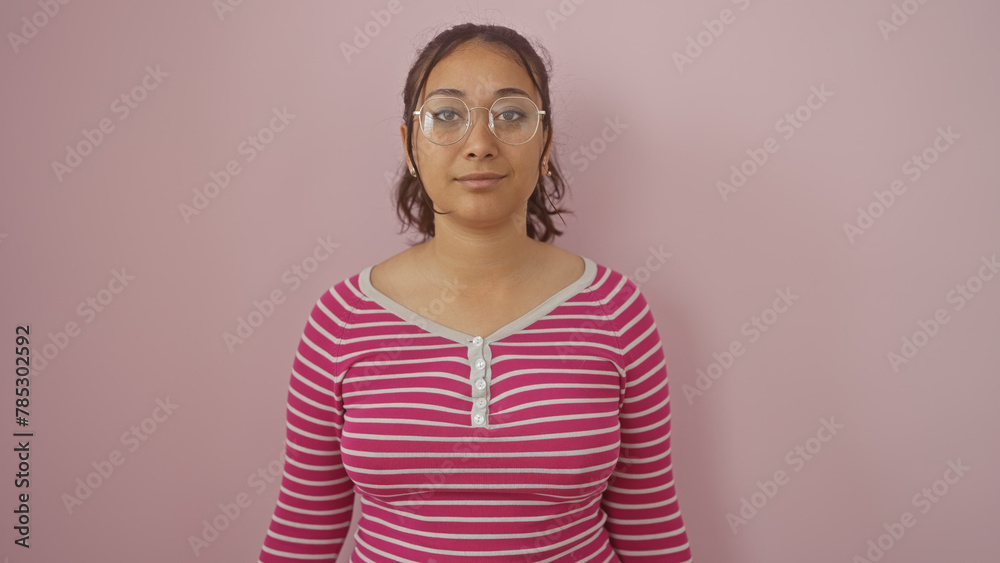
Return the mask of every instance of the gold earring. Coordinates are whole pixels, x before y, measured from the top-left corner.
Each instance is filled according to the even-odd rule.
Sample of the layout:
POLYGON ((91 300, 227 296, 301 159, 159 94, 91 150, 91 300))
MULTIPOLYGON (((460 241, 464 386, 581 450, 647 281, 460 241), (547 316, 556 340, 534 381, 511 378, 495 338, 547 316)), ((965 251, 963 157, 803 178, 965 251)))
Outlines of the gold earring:
POLYGON ((412 177, 417 177, 416 171, 414 167, 413 166, 409 166, 409 172, 412 177))

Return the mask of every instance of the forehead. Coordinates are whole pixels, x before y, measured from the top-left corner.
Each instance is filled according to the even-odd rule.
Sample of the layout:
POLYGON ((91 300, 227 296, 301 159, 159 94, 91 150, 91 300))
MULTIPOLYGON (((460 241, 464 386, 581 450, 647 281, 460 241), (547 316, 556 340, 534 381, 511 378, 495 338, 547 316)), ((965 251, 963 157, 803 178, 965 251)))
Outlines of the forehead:
POLYGON ((434 96, 449 96, 461 98, 468 102, 484 103, 502 96, 525 96, 540 104, 539 97, 527 70, 507 53, 496 48, 477 43, 468 43, 461 46, 438 62, 431 71, 425 84, 422 99, 434 96))

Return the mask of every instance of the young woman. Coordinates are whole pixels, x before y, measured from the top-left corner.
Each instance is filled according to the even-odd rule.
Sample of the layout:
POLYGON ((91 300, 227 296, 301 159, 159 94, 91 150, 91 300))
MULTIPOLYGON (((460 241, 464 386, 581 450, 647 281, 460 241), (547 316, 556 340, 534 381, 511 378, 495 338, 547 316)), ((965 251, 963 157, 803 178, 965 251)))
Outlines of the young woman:
POLYGON ((287 455, 279 499, 258 560, 263 563, 335 561, 344 545, 356 493, 362 508, 350 562, 501 562, 684 563, 692 558, 674 484, 670 446, 671 422, 665 358, 654 319, 637 286, 618 272, 547 243, 558 234, 545 201, 559 200, 565 187, 551 151, 553 131, 547 65, 524 37, 505 27, 463 24, 440 33, 420 53, 406 77, 401 133, 408 172, 397 187, 398 211, 405 226, 415 225, 426 239, 338 284, 318 298, 304 330, 293 365, 287 401, 287 455))

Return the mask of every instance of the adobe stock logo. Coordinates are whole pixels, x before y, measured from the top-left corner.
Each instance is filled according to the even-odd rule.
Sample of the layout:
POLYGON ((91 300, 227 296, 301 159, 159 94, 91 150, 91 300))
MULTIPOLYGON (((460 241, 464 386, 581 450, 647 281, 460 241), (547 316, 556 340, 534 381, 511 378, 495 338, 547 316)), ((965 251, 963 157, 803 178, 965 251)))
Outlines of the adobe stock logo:
MULTIPOLYGON (((111 277, 107 283, 93 295, 80 302, 76 309, 77 314, 85 319, 86 324, 92 323, 99 314, 107 309, 129 285, 135 279, 135 275, 129 275, 124 268, 110 270, 111 277)), ((33 347, 33 368, 37 375, 42 373, 49 364, 53 360, 70 345, 72 339, 81 335, 83 327, 75 322, 71 321, 64 324, 64 330, 58 330, 54 333, 49 331, 47 335, 50 342, 42 344, 39 350, 33 347)))
MULTIPOLYGON (((891 351, 887 353, 887 359, 894 373, 899 373, 902 366, 915 359, 919 352, 929 344, 931 340, 942 331, 944 326, 952 320, 946 308, 937 308, 929 320, 919 319, 917 322, 918 330, 911 334, 900 337, 901 344, 899 348, 899 352, 891 351)), ((995 253, 990 257, 982 256, 976 272, 947 292, 945 299, 947 303, 953 304, 953 311, 962 311, 986 286, 986 282, 993 279, 1000 271, 1000 264, 995 253)))
MULTIPOLYGON (((186 224, 191 224, 191 216, 197 216, 202 212, 229 186, 233 179, 243 172, 239 160, 231 159, 218 171, 213 171, 208 174, 210 180, 200 188, 192 188, 193 195, 190 205, 183 203, 178 204, 179 213, 186 224)), ((266 125, 258 129, 256 133, 248 136, 236 146, 236 152, 243 157, 245 164, 253 161, 275 141, 277 134, 285 130, 296 116, 288 111, 287 106, 283 106, 280 110, 274 106, 271 111, 272 115, 266 125)))
POLYGON ((42 9, 35 12, 29 17, 25 16, 21 18, 22 25, 20 29, 21 34, 14 32, 8 32, 7 37, 15 54, 19 53, 20 47, 26 44, 38 34, 42 28, 46 27, 50 21, 54 19, 61 11, 61 7, 69 4, 70 0, 38 0, 37 6, 42 9))
POLYGON ((380 34, 382 30, 390 24, 394 15, 398 15, 404 8, 399 0, 390 0, 385 9, 373 10, 369 12, 373 19, 365 23, 362 27, 354 26, 355 33, 352 43, 342 41, 339 46, 348 65, 352 62, 352 56, 358 55, 371 43, 372 39, 380 34))
MULTIPOLYGON (((734 164, 730 166, 731 173, 727 180, 720 180, 715 183, 723 202, 729 201, 730 195, 736 193, 747 184, 748 180, 760 171, 769 160, 769 156, 778 152, 782 147, 774 137, 769 137, 762 141, 760 147, 751 147, 745 151, 748 157, 738 164, 734 164)), ((787 112, 775 122, 774 128, 777 133, 781 133, 784 140, 789 140, 824 107, 835 94, 831 91, 826 90, 825 83, 821 83, 818 87, 814 85, 810 87, 810 93, 804 102, 791 111, 787 112)))
MULTIPOLYGON (((108 116, 98 120, 97 128, 89 129, 85 127, 81 131, 82 139, 72 145, 65 145, 66 152, 63 160, 53 160, 50 165, 57 179, 61 184, 66 175, 72 173, 82 164, 84 159, 95 151, 115 129, 115 124, 108 116)), ((109 111, 118 115, 118 120, 123 121, 128 118, 151 93, 159 87, 170 74, 161 70, 159 64, 145 66, 146 73, 130 91, 121 94, 110 102, 109 111)))
MULTIPOLYGON (((855 222, 843 222, 843 228, 848 241, 853 245, 859 237, 873 227, 875 221, 884 215, 895 205, 897 198, 905 193, 909 187, 901 180, 897 178, 890 183, 888 190, 875 190, 873 193, 875 200, 864 207, 857 207, 857 217, 855 222)), ((911 184, 915 184, 941 157, 943 153, 948 152, 961 136, 953 132, 951 125, 946 128, 938 127, 937 135, 931 143, 918 154, 914 154, 901 165, 901 172, 909 178, 911 184)))
POLYGON ((577 7, 585 3, 587 0, 561 0, 556 7, 558 12, 548 9, 545 12, 545 16, 553 32, 558 24, 565 23, 569 17, 576 13, 577 7))
MULTIPOLYGON (((76 477, 75 482, 76 486, 72 493, 63 493, 61 497, 68 514, 72 515, 77 507, 81 506, 103 485, 115 474, 117 468, 124 464, 127 456, 120 450, 114 449, 109 454, 91 462, 94 471, 90 471, 83 477, 76 477)), ((172 402, 169 395, 164 398, 157 398, 150 415, 123 432, 120 437, 121 444, 127 447, 129 453, 134 453, 161 427, 180 406, 172 402)))
MULTIPOLYGON (((209 518, 205 518, 200 522, 203 526, 200 535, 189 535, 188 539, 189 545, 196 557, 200 556, 202 550, 207 548, 243 514, 247 511, 255 498, 245 491, 240 491, 233 497, 231 503, 228 498, 222 502, 217 503, 218 511, 209 518)), ((283 479, 286 451, 283 447, 278 458, 272 460, 264 467, 260 467, 254 472, 249 475, 246 481, 247 487, 253 488, 258 496, 267 490, 269 484, 275 483, 280 484, 283 479)))
MULTIPOLYGON (((623 121, 618 115, 613 118, 606 117, 604 121, 605 125, 600 134, 594 137, 586 144, 580 144, 578 148, 570 154, 569 160, 576 166, 578 171, 582 173, 602 154, 607 150, 608 146, 619 138, 624 130, 628 129, 629 124, 623 121)), ((571 173, 566 176, 572 182, 571 173)))
MULTIPOLYGON (((897 520, 883 524, 882 528, 886 531, 875 538, 867 541, 867 549, 864 556, 855 554, 852 559, 852 563, 874 563, 879 561, 900 541, 904 538, 908 529, 914 527, 917 521, 913 513, 909 511, 904 511, 897 520)), ((950 492, 952 486, 958 483, 972 467, 962 464, 961 458, 947 461, 947 467, 943 473, 942 478, 935 481, 928 487, 924 487, 912 496, 911 502, 914 507, 920 509, 920 514, 926 514, 950 492)))
POLYGON ((212 5, 220 21, 224 21, 225 17, 232 12, 243 3, 243 0, 213 0, 212 5))
POLYGON ((651 279, 652 273, 661 269, 669 258, 673 256, 673 253, 664 252, 662 243, 657 249, 652 246, 648 247, 648 254, 643 266, 639 266, 630 274, 626 274, 626 277, 638 287, 647 282, 651 279))
MULTIPOLYGON (((758 490, 749 495, 749 499, 745 496, 740 498, 740 507, 737 513, 730 512, 726 514, 726 519, 729 524, 733 534, 737 534, 739 526, 746 526, 782 489, 790 483, 790 474, 783 469, 778 469, 773 474, 773 478, 763 482, 759 480, 755 483, 758 490)), ((820 418, 820 427, 802 444, 796 445, 786 453, 785 461, 795 474, 800 472, 808 462, 814 459, 825 446, 837 436, 839 430, 843 430, 846 426, 837 423, 834 416, 820 418)))
POLYGON ((889 41, 891 33, 897 32, 905 25, 909 22, 911 16, 915 15, 920 9, 922 5, 927 3, 928 0, 905 0, 901 6, 894 4, 892 6, 892 12, 888 21, 881 19, 877 20, 877 25, 883 37, 885 42, 889 41))
MULTIPOLYGON (((227 331, 222 334, 222 338, 231 354, 235 352, 236 347, 245 343, 266 320, 272 317, 278 306, 286 302, 286 293, 280 288, 274 288, 263 301, 253 300, 254 309, 244 316, 236 316, 236 327, 234 332, 227 331)), ((309 278, 319 269, 320 265, 331 257, 335 249, 340 247, 340 243, 331 240, 331 235, 324 237, 316 237, 317 244, 313 248, 311 253, 295 263, 281 274, 281 281, 289 286, 289 294, 298 291, 309 278)))
MULTIPOLYGON (((732 10, 726 8, 721 11, 718 19, 702 20, 702 24, 705 29, 692 36, 687 36, 685 48, 683 53, 676 51, 672 52, 672 58, 679 72, 683 73, 685 65, 691 65, 727 30, 726 25, 732 25, 736 20, 736 16, 732 10)), ((733 3, 739 5, 740 11, 745 11, 749 6, 751 0, 732 0, 733 3)))
MULTIPOLYGON (((735 363, 736 359, 744 354, 747 348, 741 339, 735 339, 721 352, 712 352, 713 361, 703 370, 698 367, 694 387, 686 383, 681 386, 689 405, 693 405, 695 397, 700 397, 714 385, 715 381, 722 377, 735 363)), ((766 332, 776 323, 780 316, 786 313, 801 296, 792 292, 789 287, 783 290, 776 290, 777 297, 773 300, 771 307, 765 308, 759 315, 755 315, 741 326, 740 333, 750 337, 747 344, 753 344, 761 338, 762 333, 766 332)))

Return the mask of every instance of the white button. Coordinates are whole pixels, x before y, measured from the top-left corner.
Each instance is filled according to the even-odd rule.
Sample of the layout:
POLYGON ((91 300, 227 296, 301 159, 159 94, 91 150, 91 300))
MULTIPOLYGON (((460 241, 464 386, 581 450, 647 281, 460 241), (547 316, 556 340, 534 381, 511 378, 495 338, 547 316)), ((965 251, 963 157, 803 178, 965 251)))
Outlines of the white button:
POLYGON ((475 363, 475 367, 478 369, 483 369, 485 366, 485 361, 482 359, 478 359, 475 363))
POLYGON ((481 424, 484 422, 484 418, 481 414, 478 414, 474 415, 473 419, 476 424, 481 424))
POLYGON ((486 385, 486 383, 484 379, 477 379, 475 383, 475 387, 480 390, 485 389, 486 385))
POLYGON ((483 341, 482 337, 478 336, 477 336, 473 338, 472 342, 475 346, 479 346, 481 345, 483 341))
POLYGON ((476 407, 482 408, 486 407, 487 403, 487 402, 486 398, 480 397, 475 402, 476 407))

